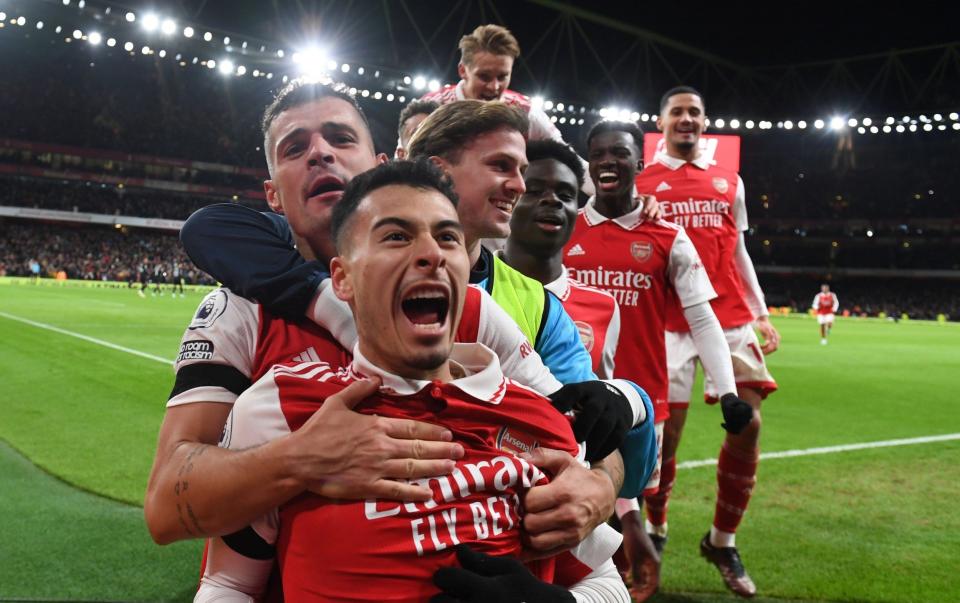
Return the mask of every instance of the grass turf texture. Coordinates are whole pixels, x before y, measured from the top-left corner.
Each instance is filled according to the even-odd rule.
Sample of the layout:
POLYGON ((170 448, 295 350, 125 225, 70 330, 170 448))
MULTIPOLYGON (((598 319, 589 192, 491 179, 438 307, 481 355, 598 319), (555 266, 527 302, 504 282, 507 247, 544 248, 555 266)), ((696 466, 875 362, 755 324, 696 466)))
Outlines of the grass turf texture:
MULTIPOLYGON (((960 493, 960 468, 956 464, 960 443, 952 442, 763 461, 756 495, 737 542, 763 597, 825 601, 948 601, 960 598, 953 572, 960 543, 960 518, 949 503, 960 493)), ((139 506, 153 455, 156 435, 173 377, 167 365, 0 317, 0 379, 0 437, 45 471, 80 489, 139 506)), ((949 394, 960 355, 960 327, 953 324, 840 319, 827 346, 820 346, 816 322, 806 316, 774 320, 784 336, 784 348, 768 359, 782 389, 764 406, 764 452, 960 432, 960 407, 949 394)), ((0 454, 0 551, 0 599, 24 598, 175 601, 189 600, 199 556, 197 543, 157 548, 148 538, 140 509, 78 491, 26 465, 18 456, 5 449, 0 454)), ((135 290, 52 285, 0 279, 0 311, 170 359, 175 356, 180 335, 202 296, 189 291, 186 298, 137 297, 135 290)), ((697 543, 710 524, 715 486, 712 467, 680 471, 670 513, 671 533, 665 556, 661 601, 728 601, 718 574, 697 555, 697 543)), ((694 404, 679 455, 681 461, 715 457, 721 438, 719 408, 694 404)))

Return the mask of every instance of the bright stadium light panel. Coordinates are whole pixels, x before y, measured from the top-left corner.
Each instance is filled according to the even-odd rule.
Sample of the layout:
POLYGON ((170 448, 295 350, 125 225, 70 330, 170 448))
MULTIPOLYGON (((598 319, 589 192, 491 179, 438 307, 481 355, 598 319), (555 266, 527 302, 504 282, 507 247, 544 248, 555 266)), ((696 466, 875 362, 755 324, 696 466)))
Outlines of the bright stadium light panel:
POLYGON ((276 53, 279 58, 283 58, 285 53, 284 52, 282 49, 278 49, 276 52, 276 53))
POLYGON ((956 122, 952 124, 952 128, 955 130, 960 130, 960 122, 956 122))
POLYGON ((543 109, 548 111, 552 109, 553 109, 554 105, 553 101, 551 100, 544 100, 543 105, 543 109))
POLYGON ((899 133, 901 133, 905 132, 906 129, 902 124, 898 124, 896 127, 896 131, 899 133))
POLYGON ((218 68, 221 74, 225 74, 224 75, 232 73, 234 69, 234 65, 232 61, 228 60, 223 60, 218 64, 218 68))
POLYGON ((892 129, 891 126, 887 125, 884 125, 882 129, 884 133, 891 133, 892 129))
POLYGON ((129 11, 125 14, 125 18, 127 22, 133 22, 136 20, 136 16, 134 12, 130 11, 129 11))
POLYGON ((413 85, 416 90, 423 90, 426 86, 426 79, 422 76, 416 76, 413 80, 413 85))
POLYGON ((862 124, 865 126, 871 126, 872 124, 872 119, 868 117, 862 119, 862 124))
POLYGON ((238 76, 242 76, 246 74, 247 70, 246 66, 241 65, 237 67, 236 73, 238 76))
POLYGON ((428 89, 432 92, 438 91, 440 88, 440 83, 437 79, 433 79, 429 81, 428 85, 428 89))
MULTIPOLYGON (((846 124, 850 127, 856 127, 858 123, 858 120, 854 118, 849 118, 846 124)), ((833 129, 837 129, 838 128, 833 128, 833 123, 830 124, 833 129)), ((870 125, 868 124, 863 124, 866 125, 870 125)))
POLYGON ((833 117, 830 121, 830 130, 840 130, 844 125, 844 120, 840 117, 833 117))
POLYGON ((20 16, 16 21, 17 25, 22 26, 26 25, 26 19, 22 16, 20 16))
POLYGON ((878 127, 877 126, 874 126, 870 127, 870 132, 874 134, 878 133, 879 131, 878 127))
POLYGON ((798 128, 802 129, 806 129, 807 125, 807 122, 803 120, 800 120, 797 124, 798 128))
POLYGON ((151 32, 157 30, 160 25, 160 21, 157 15, 153 13, 149 13, 145 15, 142 21, 142 26, 146 31, 151 32))
POLYGON ((225 36, 223 40, 223 43, 225 46, 230 44, 230 38, 229 36, 225 36))
POLYGON ((115 47, 116 43, 116 39, 111 37, 107 39, 106 44, 107 46, 112 48, 115 47))
POLYGON ((326 70, 328 59, 324 50, 316 47, 312 47, 299 52, 294 52, 292 56, 294 63, 298 64, 299 74, 303 77, 316 80, 322 77, 326 74, 326 70))
POLYGON ((194 36, 195 30, 190 26, 186 26, 183 31, 183 35, 188 38, 192 38, 194 36))
POLYGON ((166 50, 162 49, 161 49, 158 54, 159 57, 161 58, 165 58, 167 53, 166 54, 166 50))
POLYGON ((36 29, 40 30, 43 29, 44 24, 43 21, 38 21, 36 25, 36 29))
POLYGON ((88 36, 88 42, 93 45, 98 45, 102 42, 102 37, 100 33, 96 32, 91 32, 88 36))
POLYGON ((127 41, 124 45, 124 47, 123 47, 125 51, 130 52, 132 51, 134 47, 134 43, 127 41))
POLYGON ((204 40, 208 42, 212 41, 213 36, 211 32, 205 32, 203 38, 204 40))
POLYGON ((732 129, 738 129, 740 126, 740 121, 737 119, 731 119, 729 124, 732 129))
POLYGON ((816 119, 814 123, 814 127, 818 129, 822 129, 825 125, 823 120, 821 119, 816 119))
POLYGON ((162 33, 165 35, 172 35, 176 31, 177 27, 176 22, 171 19, 164 19, 161 24, 160 28, 162 33))
POLYGON ((350 71, 351 67, 348 63, 344 63, 340 66, 340 70, 344 73, 348 73, 350 71))
POLYGON ((72 33, 72 37, 75 39, 81 39, 83 35, 81 30, 77 29, 75 29, 72 33))
POLYGON ((794 125, 792 121, 788 120, 786 120, 783 124, 784 129, 789 130, 793 129, 794 125))
POLYGON ((753 129, 755 124, 753 120, 747 120, 745 123, 745 127, 748 129, 753 129))
POLYGON ((542 110, 544 102, 544 98, 541 96, 533 96, 531 99, 531 106, 536 109, 540 109, 542 110))
POLYGON ((714 121, 714 125, 718 128, 723 128, 725 124, 725 122, 723 118, 718 118, 714 121))

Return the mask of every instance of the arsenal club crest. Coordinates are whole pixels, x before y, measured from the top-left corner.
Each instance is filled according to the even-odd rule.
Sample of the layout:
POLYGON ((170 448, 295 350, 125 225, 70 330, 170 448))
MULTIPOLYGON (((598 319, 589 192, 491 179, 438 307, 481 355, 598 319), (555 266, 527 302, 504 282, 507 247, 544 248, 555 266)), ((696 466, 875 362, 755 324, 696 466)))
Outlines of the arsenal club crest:
POLYGON ((642 263, 648 260, 651 256, 653 252, 653 245, 649 242, 633 242, 631 245, 631 254, 637 262, 642 263))
POLYGON ((594 330, 588 323, 581 321, 575 321, 575 326, 577 327, 581 341, 588 353, 592 352, 595 343, 594 330))
POLYGON ((719 177, 715 177, 711 180, 716 191, 721 194, 726 194, 729 188, 729 183, 725 178, 719 177))

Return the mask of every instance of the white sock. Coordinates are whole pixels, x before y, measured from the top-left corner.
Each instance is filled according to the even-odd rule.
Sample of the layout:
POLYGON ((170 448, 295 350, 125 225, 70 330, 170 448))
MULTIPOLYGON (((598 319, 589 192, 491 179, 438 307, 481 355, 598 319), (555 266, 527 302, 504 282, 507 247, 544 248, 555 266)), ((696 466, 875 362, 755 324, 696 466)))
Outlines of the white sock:
POLYGON ((666 538, 668 533, 668 524, 664 523, 663 525, 657 526, 653 524, 647 519, 645 519, 645 529, 647 533, 658 536, 662 538, 666 538))
POLYGON ((735 547, 735 534, 721 531, 712 526, 711 525, 709 541, 714 547, 725 548, 735 547))

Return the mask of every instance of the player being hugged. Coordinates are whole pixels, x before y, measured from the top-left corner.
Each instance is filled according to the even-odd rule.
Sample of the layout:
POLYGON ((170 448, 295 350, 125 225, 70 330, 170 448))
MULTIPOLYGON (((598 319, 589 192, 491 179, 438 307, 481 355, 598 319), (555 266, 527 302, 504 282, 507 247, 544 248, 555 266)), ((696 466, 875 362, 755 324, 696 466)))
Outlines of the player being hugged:
POLYGON ((549 478, 531 462, 528 452, 540 447, 579 453, 570 424, 544 397, 503 377, 497 357, 481 344, 454 344, 466 292, 470 267, 453 191, 429 162, 386 164, 353 180, 334 211, 332 225, 338 255, 331 262, 333 289, 354 311, 359 339, 352 364, 341 370, 313 361, 277 365, 236 401, 221 445, 235 449, 257 446, 292 432, 346 406, 370 415, 435 422, 446 427, 465 453, 444 476, 416 480, 434 493, 426 502, 404 503, 376 499, 345 501, 305 493, 239 533, 213 540, 197 601, 241 599, 261 593, 276 554, 286 600, 398 601, 449 600, 468 601, 629 601, 610 558, 620 539, 602 524, 574 550, 524 565, 514 558, 522 552, 521 526, 527 489, 549 478))

